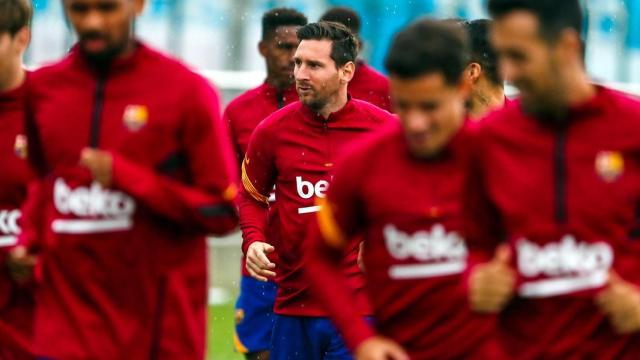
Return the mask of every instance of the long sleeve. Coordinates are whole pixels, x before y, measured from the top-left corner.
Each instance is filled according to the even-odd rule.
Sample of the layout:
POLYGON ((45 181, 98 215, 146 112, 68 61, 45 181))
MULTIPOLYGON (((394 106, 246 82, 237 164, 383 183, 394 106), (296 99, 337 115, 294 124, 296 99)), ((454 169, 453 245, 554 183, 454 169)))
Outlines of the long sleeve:
POLYGON ((312 221, 308 232, 305 251, 305 272, 315 295, 325 307, 350 349, 355 350, 360 343, 374 335, 374 330, 362 317, 361 309, 358 308, 354 289, 343 271, 342 262, 349 253, 359 247, 360 239, 359 235, 364 231, 364 221, 361 217, 364 207, 358 191, 359 187, 357 181, 363 177, 358 175, 357 162, 348 162, 340 165, 336 171, 325 201, 320 201, 321 209, 317 217, 316 221, 312 221))
POLYGON ((233 201, 237 195, 236 168, 232 148, 228 138, 228 132, 220 117, 218 97, 214 89, 202 80, 186 100, 184 114, 185 118, 184 127, 179 135, 181 145, 186 156, 190 178, 190 183, 179 182, 117 154, 113 154, 113 180, 115 187, 120 188, 144 205, 161 215, 184 226, 194 227, 216 235, 231 231, 237 224, 237 217, 233 201))
POLYGON ((467 270, 467 276, 472 268, 476 265, 490 260, 496 247, 504 240, 504 235, 499 214, 489 197, 485 184, 483 151, 479 129, 475 128, 469 139, 470 145, 468 149, 466 169, 463 192, 463 214, 464 226, 463 231, 469 250, 469 254, 467 270))
POLYGON ((223 113, 223 121, 228 128, 232 145, 234 152, 236 163, 241 165, 241 163, 244 157, 244 154, 240 145, 239 140, 239 135, 236 128, 234 116, 231 114, 231 110, 227 107, 223 113))
POLYGON ((277 140, 269 134, 268 124, 263 123, 256 128, 251 138, 245 158, 242 164, 242 189, 240 199, 240 225, 243 237, 242 251, 245 255, 250 245, 255 242, 266 242, 266 232, 269 207, 269 196, 275 183, 276 173, 273 150, 273 143, 277 140))
POLYGON ((47 176, 48 168, 46 164, 39 132, 35 120, 33 112, 34 106, 34 97, 29 86, 26 93, 24 105, 25 119, 24 128, 27 139, 27 159, 29 163, 33 174, 32 181, 28 184, 26 196, 21 207, 21 217, 19 221, 20 229, 20 233, 17 239, 17 245, 26 247, 31 250, 36 250, 42 246, 43 236, 45 226, 45 220, 44 213, 47 202, 47 176))
POLYGON ((43 231, 45 226, 44 211, 46 204, 46 193, 45 195, 46 186, 44 180, 40 179, 35 179, 28 184, 27 191, 27 195, 21 207, 21 216, 19 221, 19 225, 21 230, 17 240, 17 245, 26 247, 32 251, 36 251, 40 248, 43 235, 43 231))

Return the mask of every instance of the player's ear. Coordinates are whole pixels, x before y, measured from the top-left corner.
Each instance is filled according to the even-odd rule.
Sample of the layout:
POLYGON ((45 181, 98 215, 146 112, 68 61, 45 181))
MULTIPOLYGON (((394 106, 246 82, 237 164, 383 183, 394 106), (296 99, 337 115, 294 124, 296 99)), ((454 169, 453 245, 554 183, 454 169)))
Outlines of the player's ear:
POLYGON ((582 47, 583 45, 580 39, 580 35, 574 30, 568 29, 564 29, 561 33, 555 46, 555 50, 560 56, 563 63, 567 63, 573 59, 576 58, 576 54, 578 54, 577 58, 582 59, 582 47))
POLYGON ((265 40, 261 40, 258 44, 258 50, 260 54, 264 57, 266 57, 267 53, 267 44, 265 40))
POLYGON ((465 72, 465 77, 469 80, 471 84, 475 84, 480 78, 482 73, 482 68, 480 64, 473 62, 466 67, 464 74, 465 72))
POLYGON ((356 66, 354 62, 353 61, 349 61, 339 69, 339 74, 341 82, 347 83, 351 81, 355 73, 356 66))
POLYGON ((27 48, 30 42, 31 38, 31 31, 29 27, 25 26, 16 33, 15 37, 16 43, 18 47, 17 51, 21 53, 22 55, 27 48))

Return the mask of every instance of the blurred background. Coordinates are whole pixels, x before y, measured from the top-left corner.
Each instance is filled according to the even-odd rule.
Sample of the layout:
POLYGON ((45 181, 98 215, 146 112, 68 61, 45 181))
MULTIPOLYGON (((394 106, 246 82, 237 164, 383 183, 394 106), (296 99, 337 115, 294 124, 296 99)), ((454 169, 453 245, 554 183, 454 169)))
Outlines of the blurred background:
MULTIPOLYGON (((486 0, 352 0, 348 1, 330 0, 147 0, 146 10, 137 23, 137 34, 146 42, 181 59, 206 75, 221 89, 225 104, 241 92, 262 82, 264 78, 263 60, 257 52, 262 14, 269 9, 283 6, 292 7, 305 13, 314 22, 328 7, 338 5, 349 6, 359 12, 362 18, 363 57, 379 71, 391 39, 396 31, 412 20, 425 15, 443 18, 461 18, 472 19, 486 17, 486 0)), ((589 73, 598 81, 633 84, 640 83, 640 62, 640 0, 583 0, 586 11, 584 37, 587 41, 586 61, 589 73)), ((236 234, 222 239, 210 239, 211 278, 209 336, 209 359, 222 360, 243 359, 231 349, 234 319, 233 304, 236 296, 240 271, 240 236, 236 234)), ((35 14, 32 45, 26 56, 27 65, 36 66, 61 58, 75 40, 65 21, 60 0, 34 0, 35 14)))
MULTIPOLYGON (((347 5, 358 11, 363 19, 362 36, 365 42, 363 57, 380 70, 387 48, 394 33, 405 24, 420 16, 452 17, 472 19, 486 17, 486 0, 240 0, 148 0, 146 10, 136 26, 140 37, 149 43, 180 58, 195 68, 222 71, 249 71, 235 77, 237 84, 227 80, 227 74, 219 74, 219 79, 214 79, 224 88, 247 86, 259 81, 263 63, 257 51, 257 44, 260 34, 260 19, 263 12, 274 7, 286 6, 295 8, 305 13, 314 22, 328 6, 347 5)), ((640 71, 632 71, 640 66, 640 0, 583 0, 586 11, 584 33, 587 40, 587 63, 589 71, 595 79, 610 82, 640 82, 640 71)), ((62 56, 74 41, 62 15, 61 0, 33 0, 36 8, 32 48, 27 55, 27 64, 34 65, 49 62, 62 56)), ((234 93, 225 93, 225 100, 234 93)))

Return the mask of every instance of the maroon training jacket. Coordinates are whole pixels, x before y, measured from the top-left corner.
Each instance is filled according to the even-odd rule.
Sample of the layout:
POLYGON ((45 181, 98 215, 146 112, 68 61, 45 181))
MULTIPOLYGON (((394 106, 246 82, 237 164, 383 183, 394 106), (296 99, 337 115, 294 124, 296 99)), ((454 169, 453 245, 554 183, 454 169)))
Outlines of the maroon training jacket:
POLYGON ((624 279, 640 285, 640 238, 635 230, 640 202, 640 104, 631 98, 611 90, 599 87, 595 96, 584 104, 570 108, 563 125, 553 125, 547 119, 535 118, 524 113, 520 101, 515 101, 480 123, 475 151, 474 170, 469 178, 465 207, 468 211, 467 239, 475 258, 472 263, 490 259, 498 242, 508 242, 513 252, 512 266, 518 273, 517 295, 499 317, 498 327, 501 341, 511 359, 637 359, 640 352, 640 337, 636 335, 618 336, 607 319, 595 304, 595 296, 607 282, 609 271, 613 269, 624 279))
POLYGON ((30 246, 41 248, 42 282, 37 299, 35 349, 38 355, 59 359, 99 359, 200 358, 204 357, 207 280, 205 233, 225 233, 236 226, 236 218, 232 202, 236 192, 236 172, 230 142, 220 117, 218 94, 206 81, 179 63, 139 43, 133 55, 115 61, 107 72, 95 71, 76 48, 59 63, 35 71, 30 82, 27 109, 29 113, 28 121, 29 155, 41 178, 42 190, 38 199, 31 197, 29 201, 42 203, 42 219, 33 225, 44 230, 30 246), (78 165, 80 151, 86 147, 95 147, 113 154, 113 187, 105 188, 94 182, 88 170, 78 165))

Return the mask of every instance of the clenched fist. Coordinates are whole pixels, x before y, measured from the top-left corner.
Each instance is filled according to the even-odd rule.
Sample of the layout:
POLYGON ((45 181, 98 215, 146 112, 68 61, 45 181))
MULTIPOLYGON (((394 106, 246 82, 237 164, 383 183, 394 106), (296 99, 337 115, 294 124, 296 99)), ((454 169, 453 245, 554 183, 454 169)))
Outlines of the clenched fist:
POLYGON ((612 325, 619 334, 626 334, 640 331, 640 290, 637 286, 622 279, 614 272, 611 271, 608 284, 596 297, 596 302, 599 307, 609 318, 612 325))

